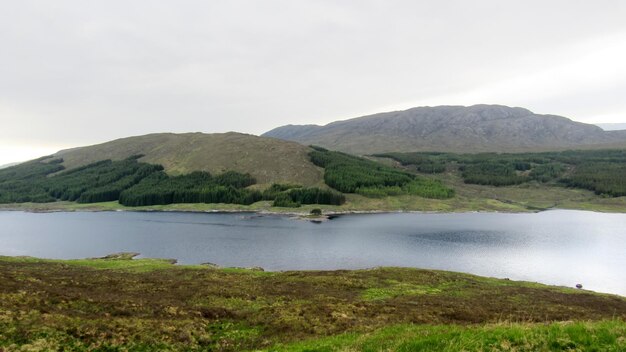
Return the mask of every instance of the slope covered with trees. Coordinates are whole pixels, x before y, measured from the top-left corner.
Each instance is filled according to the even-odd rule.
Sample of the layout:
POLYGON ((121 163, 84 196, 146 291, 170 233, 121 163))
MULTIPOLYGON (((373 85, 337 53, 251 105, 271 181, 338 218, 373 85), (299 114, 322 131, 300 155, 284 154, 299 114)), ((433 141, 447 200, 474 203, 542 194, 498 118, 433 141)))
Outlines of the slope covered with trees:
POLYGON ((119 161, 104 160, 69 170, 64 170, 62 159, 41 158, 9 168, 0 170, 0 203, 8 203, 70 201, 82 203, 93 203, 119 200, 120 204, 128 206, 140 206, 179 203, 214 203, 251 204, 262 199, 274 200, 277 206, 298 206, 302 204, 327 204, 340 205, 346 200, 342 195, 333 191, 310 187, 277 185, 270 187, 270 192, 262 193, 258 190, 247 188, 257 182, 253 176, 233 171, 228 171, 214 176, 207 172, 198 171, 183 175, 171 176, 164 172, 162 166, 144 163, 136 161, 142 156, 138 155, 119 161))
POLYGON ((137 162, 138 155, 124 160, 118 161, 105 160, 71 170, 63 171, 62 159, 42 158, 5 169, 0 170, 0 203, 36 202, 50 202, 58 200, 78 201, 84 203, 117 200, 121 191, 132 186, 151 174, 163 169, 158 165, 153 165, 137 162))
POLYGON ((213 177, 209 173, 197 171, 189 174, 177 176, 169 176, 162 171, 149 176, 136 185, 122 192, 119 198, 120 205, 133 206, 160 205, 178 203, 217 203, 250 204, 260 200, 260 192, 244 189, 256 182, 249 174, 242 174, 230 172, 213 177))
POLYGON ((616 197, 626 196, 626 150, 580 150, 576 151, 534 153, 502 154, 491 153, 475 154, 427 153, 392 153, 376 154, 377 157, 384 157, 394 159, 402 164, 421 172, 432 165, 441 165, 440 172, 458 167, 465 183, 495 186, 503 186, 519 184, 532 181, 543 183, 552 183, 590 190, 598 194, 616 197))
POLYGON ((369 197, 380 197, 407 194, 411 194, 429 198, 451 198, 455 192, 438 181, 414 175, 373 161, 339 152, 329 151, 320 147, 312 147, 316 149, 310 153, 311 160, 317 165, 324 168, 324 179, 327 185, 345 193, 357 193, 369 197))

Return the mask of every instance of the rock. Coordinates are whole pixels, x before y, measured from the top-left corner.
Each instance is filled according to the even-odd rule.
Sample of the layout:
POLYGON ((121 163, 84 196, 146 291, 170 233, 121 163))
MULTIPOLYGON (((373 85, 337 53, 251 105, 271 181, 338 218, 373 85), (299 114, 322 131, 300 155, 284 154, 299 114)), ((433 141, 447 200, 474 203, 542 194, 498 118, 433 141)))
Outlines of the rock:
POLYGON ((264 268, 256 266, 254 267, 245 268, 248 270, 257 271, 263 271, 261 272, 265 271, 264 268))
POLYGON ((231 269, 250 270, 251 271, 266 271, 261 267, 255 266, 253 267, 228 267, 231 269))
POLYGON ((577 283, 575 287, 579 289, 582 289, 583 287, 583 285, 579 283, 578 285, 577 283))
POLYGON ((207 262, 203 263, 200 264, 200 265, 209 267, 210 268, 215 269, 219 269, 222 267, 218 265, 213 263, 207 262))
POLYGON ((140 253, 132 252, 118 252, 120 253, 115 253, 107 255, 103 257, 91 258, 89 259, 94 259, 123 260, 131 260, 135 257, 140 255, 140 253))

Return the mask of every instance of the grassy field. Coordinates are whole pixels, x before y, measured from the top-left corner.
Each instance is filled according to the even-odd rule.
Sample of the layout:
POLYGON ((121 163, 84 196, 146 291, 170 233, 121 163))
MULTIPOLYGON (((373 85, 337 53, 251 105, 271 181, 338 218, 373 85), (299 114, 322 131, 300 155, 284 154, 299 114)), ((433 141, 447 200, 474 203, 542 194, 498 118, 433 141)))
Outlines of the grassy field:
POLYGON ((626 325, 620 320, 596 322, 572 322, 545 324, 519 323, 503 323, 472 327, 453 325, 400 325, 381 329, 371 333, 360 334, 354 333, 291 344, 275 349, 279 351, 429 351, 435 352, 482 351, 622 351, 626 349, 626 325))
POLYGON ((96 350, 101 351, 231 351, 254 350, 281 351, 465 351, 500 350, 505 351, 574 350, 623 351, 626 347, 626 298, 527 282, 517 282, 442 271, 390 268, 350 271, 315 271, 267 272, 234 268, 219 269, 206 266, 179 266, 162 259, 132 259, 132 254, 99 259, 71 260, 64 261, 0 256, 0 351, 96 350))

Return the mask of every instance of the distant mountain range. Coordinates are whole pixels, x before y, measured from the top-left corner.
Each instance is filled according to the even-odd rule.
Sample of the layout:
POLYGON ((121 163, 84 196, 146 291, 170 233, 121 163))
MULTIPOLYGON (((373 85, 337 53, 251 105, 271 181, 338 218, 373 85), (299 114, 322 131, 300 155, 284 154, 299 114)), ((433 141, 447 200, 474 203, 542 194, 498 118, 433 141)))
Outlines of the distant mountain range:
POLYGON ((607 131, 622 130, 626 130, 626 123, 598 123, 600 124, 595 124, 600 127, 604 130, 607 131))
POLYGON ((297 143, 232 132, 217 134, 191 133, 178 134, 164 133, 124 138, 96 145, 63 150, 55 154, 54 158, 62 158, 64 167, 70 169, 107 159, 120 160, 135 155, 144 155, 139 161, 162 165, 169 174, 182 174, 194 171, 207 171, 213 174, 219 174, 225 171, 235 171, 250 174, 256 178, 258 184, 267 184, 277 182, 298 184, 308 186, 323 184, 323 170, 312 163, 308 155, 310 148, 297 143))
POLYGON ((2 165, 0 165, 0 169, 2 169, 6 168, 20 164, 19 162, 13 162, 15 163, 10 163, 2 165))
POLYGON ((280 127, 266 133, 262 137, 234 132, 215 134, 193 133, 176 134, 163 133, 123 138, 96 145, 63 150, 54 154, 54 158, 62 158, 64 168, 71 169, 106 159, 121 160, 136 155, 142 155, 139 161, 162 165, 169 174, 183 174, 195 171, 207 171, 214 174, 230 171, 249 173, 256 178, 258 184, 289 183, 310 186, 324 185, 323 169, 314 165, 309 158, 309 144, 360 155, 387 152, 437 151, 466 152, 507 152, 614 147, 626 148, 626 131, 605 131, 597 126, 572 121, 564 117, 549 115, 539 115, 525 109, 494 105, 477 105, 469 107, 455 106, 420 107, 402 111, 383 113, 333 123, 323 126, 311 125, 297 126, 291 125, 280 127))
POLYGON ((626 146, 626 131, 605 131, 597 126, 573 121, 561 116, 536 114, 523 108, 494 105, 476 105, 468 107, 460 106, 419 107, 401 111, 387 112, 330 123, 324 126, 312 125, 290 125, 279 127, 263 134, 262 136, 294 141, 306 145, 316 145, 331 149, 357 154, 368 154, 384 152, 439 151, 462 152, 511 152, 553 150, 579 148, 622 147, 626 146))

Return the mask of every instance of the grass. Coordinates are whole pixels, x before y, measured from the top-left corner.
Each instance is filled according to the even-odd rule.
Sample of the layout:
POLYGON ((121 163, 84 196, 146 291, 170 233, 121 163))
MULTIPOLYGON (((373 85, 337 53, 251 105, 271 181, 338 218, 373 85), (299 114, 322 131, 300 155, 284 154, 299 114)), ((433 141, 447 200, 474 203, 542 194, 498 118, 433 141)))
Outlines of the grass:
POLYGON ((173 175, 185 174, 194 171, 207 171, 215 175, 227 171, 234 171, 253 174, 259 184, 270 184, 275 182, 300 184, 306 186, 314 186, 323 183, 323 170, 310 163, 308 155, 310 148, 296 143, 270 138, 263 138, 251 135, 230 132, 213 134, 195 133, 174 134, 170 133, 158 133, 119 139, 101 144, 71 149, 59 152, 54 156, 63 158, 63 165, 68 169, 102 160, 103 156, 115 160, 121 160, 133 155, 142 154, 140 161, 164 166, 166 172, 173 175))
POLYGON ((381 268, 366 270, 267 272, 235 268, 221 269, 204 266, 173 266, 171 260, 153 259, 131 259, 133 254, 121 254, 102 259, 67 260, 49 260, 24 257, 0 257, 0 351, 27 351, 61 350, 80 351, 240 351, 244 350, 313 351, 467 350, 560 350, 567 348, 582 350, 618 350, 623 347, 626 328, 626 299, 617 296, 527 282, 518 282, 443 271, 396 268, 381 268))
POLYGON ((598 322, 572 322, 545 324, 502 323, 476 327, 469 327, 454 325, 400 325, 381 329, 371 333, 361 334, 347 334, 275 347, 273 351, 419 351, 445 352, 470 351, 620 351, 626 350, 626 324, 618 319, 598 322))
POLYGON ((401 296, 419 296, 429 294, 438 294, 442 292, 442 289, 438 285, 430 286, 409 284, 397 281, 398 280, 388 280, 383 287, 374 287, 366 289, 361 295, 361 298, 365 300, 382 300, 389 299, 401 296))
MULTIPOLYGON (((6 257, 0 256, 1 260, 6 263, 12 263, 50 264, 59 264, 65 267, 73 267, 73 266, 104 270, 116 270, 130 272, 149 272, 157 270, 176 270, 205 269, 207 266, 199 265, 172 266, 177 262, 173 259, 148 258, 132 259, 138 255, 137 253, 117 253, 101 258, 73 259, 67 260, 47 259, 43 259, 31 257, 6 257)), ((233 272, 245 270, 247 274, 250 270, 235 268, 226 268, 223 270, 228 270, 233 272)))

